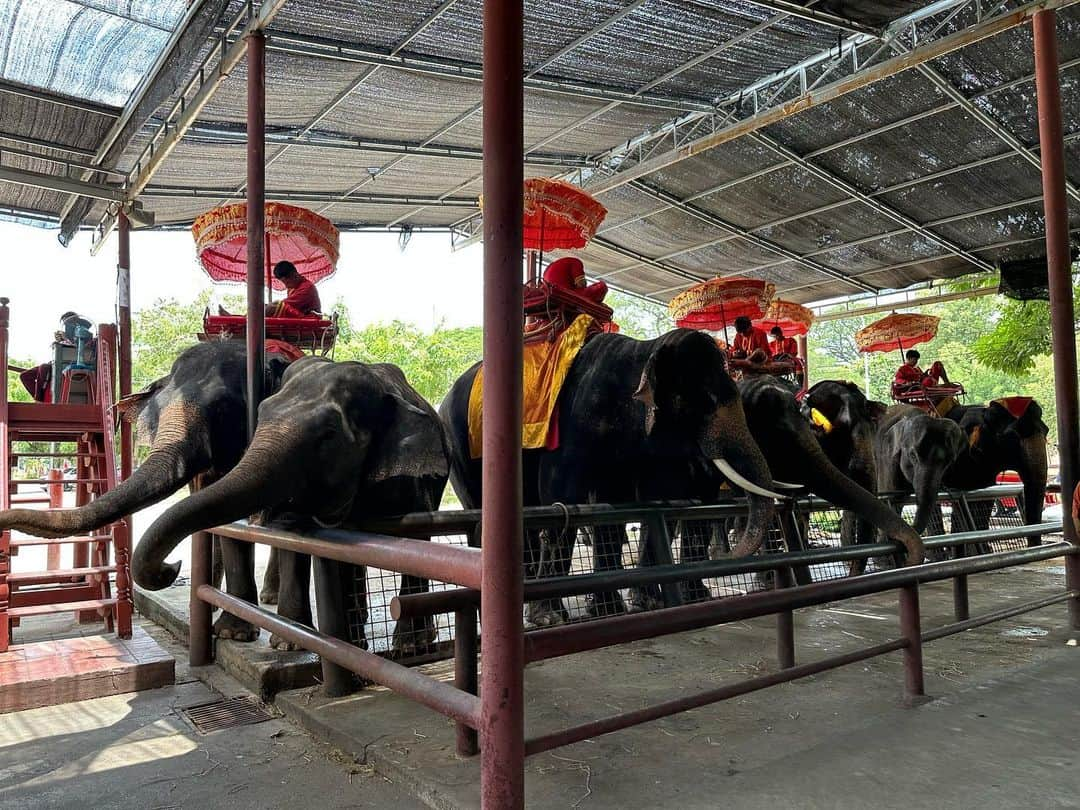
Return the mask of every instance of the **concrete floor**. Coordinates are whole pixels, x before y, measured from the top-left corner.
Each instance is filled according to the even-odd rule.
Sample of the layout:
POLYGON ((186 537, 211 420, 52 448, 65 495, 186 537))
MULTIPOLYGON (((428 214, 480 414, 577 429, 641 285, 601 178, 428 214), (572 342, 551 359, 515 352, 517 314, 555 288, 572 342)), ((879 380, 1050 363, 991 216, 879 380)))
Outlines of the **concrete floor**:
POLYGON ((182 708, 247 693, 236 683, 214 668, 207 673, 209 684, 198 681, 184 664, 186 651, 152 625, 147 628, 178 659, 176 686, 3 715, 0 719, 0 810, 218 810, 266 810, 314 799, 320 809, 343 810, 347 808, 422 808, 422 804, 398 785, 376 773, 373 768, 322 744, 280 717, 259 724, 237 727, 201 736, 179 713, 182 708))
MULTIPOLYGON (((1080 807, 1080 691, 1077 687, 1080 652, 1066 626, 1066 608, 1062 605, 928 644, 924 650, 927 692, 935 701, 911 710, 901 704, 903 676, 900 652, 535 756, 526 761, 529 808, 718 807, 892 808, 1080 807)), ((527 671, 527 725, 530 736, 775 670, 773 621, 761 619, 607 649, 530 666, 527 671)), ((452 723, 385 690, 373 689, 344 700, 326 701, 314 689, 281 693, 275 703, 286 715, 341 749, 359 754, 435 808, 478 807, 478 762, 456 758, 452 723)), ((803 662, 893 638, 897 633, 895 593, 797 613, 798 659, 803 662)), ((972 615, 1014 601, 1032 599, 1063 587, 1063 567, 1047 564, 972 578, 972 615)), ((951 621, 951 592, 946 584, 923 588, 924 630, 951 621)), ((434 670, 449 679, 449 666, 434 670)))

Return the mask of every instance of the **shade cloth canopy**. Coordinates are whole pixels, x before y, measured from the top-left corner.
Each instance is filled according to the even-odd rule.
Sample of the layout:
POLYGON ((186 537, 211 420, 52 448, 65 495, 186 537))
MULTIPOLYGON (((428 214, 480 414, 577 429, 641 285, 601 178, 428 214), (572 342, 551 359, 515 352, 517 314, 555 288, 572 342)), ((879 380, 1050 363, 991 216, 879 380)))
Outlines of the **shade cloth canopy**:
MULTIPOLYGON (((301 275, 315 283, 335 273, 339 254, 339 236, 337 228, 327 219, 305 208, 269 201, 265 206, 265 229, 268 245, 267 266, 271 267, 279 261, 286 260, 294 264, 301 275)), ((200 263, 214 281, 243 282, 247 274, 247 203, 236 203, 221 206, 203 214, 194 221, 192 230, 200 263)), ((274 289, 285 290, 283 282, 267 274, 274 289)))
POLYGON ((793 302, 773 299, 763 316, 754 324, 766 330, 770 330, 778 326, 786 337, 807 334, 814 320, 814 316, 812 310, 793 302))
POLYGON ((675 297, 669 304, 669 311, 677 326, 715 331, 727 328, 736 318, 744 316, 753 320, 762 318, 770 303, 775 289, 773 284, 761 280, 735 276, 724 278, 715 278, 694 286, 675 297))
POLYGON ((860 352, 868 353, 875 352, 888 352, 898 349, 902 351, 915 345, 929 341, 935 337, 940 319, 936 316, 916 313, 894 313, 870 324, 857 332, 854 337, 860 352))

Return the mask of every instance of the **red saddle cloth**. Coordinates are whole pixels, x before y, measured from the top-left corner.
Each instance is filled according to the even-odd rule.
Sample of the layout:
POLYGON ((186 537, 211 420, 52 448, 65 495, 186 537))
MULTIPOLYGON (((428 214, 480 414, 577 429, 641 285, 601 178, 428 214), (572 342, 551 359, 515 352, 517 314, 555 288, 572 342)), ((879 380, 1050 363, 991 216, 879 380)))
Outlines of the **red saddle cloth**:
MULTIPOLYGON (((282 334, 298 332, 307 335, 315 335, 332 327, 332 320, 319 317, 289 318, 267 317, 264 323, 267 337, 280 338, 282 334)), ((246 317, 242 315, 205 315, 204 320, 204 331, 210 336, 239 337, 246 333, 246 317)))
POLYGON ((996 399, 992 401, 1004 408, 1017 420, 1022 419, 1034 398, 1023 396, 1013 396, 996 399))

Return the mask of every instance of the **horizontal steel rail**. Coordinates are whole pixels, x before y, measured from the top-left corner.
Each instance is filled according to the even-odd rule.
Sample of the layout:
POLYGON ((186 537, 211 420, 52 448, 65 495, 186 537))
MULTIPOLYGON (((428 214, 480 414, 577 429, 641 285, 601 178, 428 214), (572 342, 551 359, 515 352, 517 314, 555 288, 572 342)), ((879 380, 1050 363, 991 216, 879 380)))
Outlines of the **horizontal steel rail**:
POLYGON ((330 637, 304 625, 260 608, 208 585, 200 585, 196 591, 199 598, 263 629, 270 631, 359 675, 388 687, 396 692, 473 728, 479 728, 481 714, 480 701, 478 697, 336 638, 330 637))
MULTIPOLYGON (((726 559, 695 563, 681 563, 530 580, 525 583, 525 601, 562 598, 607 590, 662 584, 686 580, 734 576, 738 574, 770 571, 792 567, 864 560, 897 553, 902 548, 896 543, 873 543, 831 548, 769 554, 738 559, 726 559)), ((474 589, 451 589, 440 591, 393 597, 390 608, 393 619, 437 615, 479 604, 480 592, 474 589)), ((1061 532, 1061 523, 1048 523, 986 531, 973 531, 933 536, 923 539, 926 550, 953 548, 1061 532)))
POLYGON ((1063 541, 1038 547, 926 564, 842 579, 752 594, 733 599, 718 600, 655 610, 645 615, 645 622, 637 614, 598 619, 582 624, 561 626, 536 630, 525 637, 526 661, 534 662, 614 645, 802 608, 927 583, 1080 553, 1080 549, 1063 541))
POLYGON ((369 566, 473 588, 480 588, 480 550, 414 539, 335 529, 320 529, 303 534, 283 530, 251 526, 245 523, 234 523, 212 529, 212 534, 251 543, 260 543, 284 550, 361 566, 369 566))

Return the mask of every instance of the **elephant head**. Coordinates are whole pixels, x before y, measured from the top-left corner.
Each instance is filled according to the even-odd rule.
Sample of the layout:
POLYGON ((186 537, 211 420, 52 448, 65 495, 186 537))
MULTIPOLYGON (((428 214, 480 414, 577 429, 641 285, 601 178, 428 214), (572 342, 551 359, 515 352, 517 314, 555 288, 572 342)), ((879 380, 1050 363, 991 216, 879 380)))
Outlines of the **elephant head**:
POLYGON ((744 490, 748 498, 750 511, 745 532, 734 550, 736 557, 752 554, 759 548, 771 523, 775 499, 783 497, 772 491, 774 484, 765 458, 750 432, 737 389, 727 372, 723 355, 710 337, 694 330, 676 330, 663 338, 647 360, 634 398, 645 405, 645 433, 655 445, 670 447, 672 453, 684 452, 687 447, 694 448, 715 465, 729 482, 744 490))
POLYGON ((1024 486, 1024 513, 1027 524, 1040 523, 1043 509, 1047 477, 1047 427, 1042 418, 1042 409, 1036 400, 1024 398, 1014 398, 1010 400, 994 401, 985 406, 959 406, 948 413, 948 418, 958 423, 966 438, 967 447, 947 473, 946 484, 961 489, 973 489, 992 486, 1000 472, 1011 468, 1019 474, 1024 486))
POLYGON ((433 409, 409 387, 399 369, 393 366, 331 361, 312 357, 298 360, 285 373, 280 390, 260 404, 258 425, 249 447, 234 468, 214 484, 198 491, 165 512, 146 530, 132 557, 132 573, 139 586, 156 591, 174 582, 180 564, 165 564, 165 559, 185 535, 261 512, 290 512, 327 526, 354 523, 363 518, 437 507, 448 476, 448 453, 441 425, 433 409))
MULTIPOLYGON (((246 374, 246 350, 243 343, 236 341, 200 343, 183 351, 175 361, 168 375, 152 383, 147 389, 122 400, 116 405, 122 419, 138 422, 139 441, 149 440, 150 454, 130 478, 83 507, 51 511, 18 509, 0 512, 0 527, 48 538, 70 536, 91 531, 161 500, 198 476, 222 474, 238 461, 243 451, 246 434, 245 386, 246 374)), ((279 380, 288 362, 274 357, 269 359, 266 368, 271 391, 279 380)))
POLYGON ((771 377, 757 376, 740 381, 739 388, 751 432, 767 458, 773 475, 803 484, 813 492, 844 509, 851 510, 906 548, 909 565, 921 563, 924 557, 922 542, 918 534, 865 488, 856 483, 830 461, 815 436, 812 426, 800 411, 793 387, 771 377))
POLYGON ((886 404, 868 399, 855 383, 827 379, 817 383, 808 389, 801 401, 803 413, 813 425, 820 444, 831 462, 862 486, 872 491, 876 483, 876 469, 874 449, 874 438, 880 421, 887 409, 886 404))

